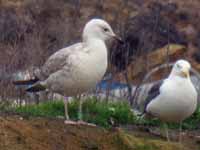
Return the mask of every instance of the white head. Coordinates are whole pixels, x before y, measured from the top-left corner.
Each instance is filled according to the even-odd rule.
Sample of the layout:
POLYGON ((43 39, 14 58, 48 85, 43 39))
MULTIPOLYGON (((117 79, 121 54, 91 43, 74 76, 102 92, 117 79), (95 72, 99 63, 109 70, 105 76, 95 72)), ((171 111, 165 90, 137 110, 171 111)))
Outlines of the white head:
POLYGON ((105 21, 101 19, 93 19, 89 21, 85 26, 83 32, 83 41, 86 41, 92 38, 95 38, 103 41, 107 41, 107 40, 111 39, 115 38, 113 39, 121 40, 120 38, 116 36, 116 35, 113 31, 110 25, 105 21))
POLYGON ((189 71, 190 73, 191 66, 189 62, 185 60, 178 60, 174 65, 172 70, 170 74, 170 76, 179 76, 185 78, 189 78, 190 74, 189 71))

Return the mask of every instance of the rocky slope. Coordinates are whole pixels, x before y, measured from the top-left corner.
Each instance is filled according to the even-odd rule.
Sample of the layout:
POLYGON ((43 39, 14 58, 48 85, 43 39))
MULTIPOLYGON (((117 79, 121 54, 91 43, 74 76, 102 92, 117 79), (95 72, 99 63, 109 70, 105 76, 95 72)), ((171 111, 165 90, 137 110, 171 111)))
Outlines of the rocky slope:
MULTIPOLYGON (((62 120, 56 119, 34 118, 27 118, 25 119, 19 116, 7 116, 2 117, 1 115, 0 120, 0 149, 7 150, 45 150, 108 150, 176 150, 180 148, 182 149, 179 144, 174 142, 170 143, 166 142, 165 139, 160 139, 157 137, 151 135, 147 132, 136 129, 129 130, 129 132, 127 132, 122 129, 113 129, 107 130, 99 127, 77 126, 73 126, 65 125, 62 120)), ((184 140, 184 150, 191 150, 189 149, 198 150, 199 145, 195 143, 194 139, 188 137, 188 138, 184 140)))

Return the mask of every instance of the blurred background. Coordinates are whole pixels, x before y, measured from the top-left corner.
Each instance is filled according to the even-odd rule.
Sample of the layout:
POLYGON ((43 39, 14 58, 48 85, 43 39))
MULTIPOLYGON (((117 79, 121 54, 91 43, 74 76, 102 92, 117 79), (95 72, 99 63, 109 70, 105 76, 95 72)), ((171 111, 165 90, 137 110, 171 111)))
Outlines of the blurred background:
MULTIPOLYGON (((196 0, 181 1, 177 0, 169 1, 141 0, 95 0, 91 1, 83 0, 60 0, 56 1, 52 0, 1 0, 0 4, 0 89, 1 101, 15 101, 18 106, 24 103, 39 103, 39 102, 53 99, 54 94, 50 93, 34 94, 26 94, 21 86, 17 88, 12 85, 12 80, 17 79, 25 79, 30 78, 33 69, 41 66, 49 56, 59 49, 81 40, 82 28, 89 19, 94 18, 102 18, 108 21, 117 33, 124 39, 125 43, 123 46, 117 43, 109 44, 109 67, 103 81, 98 85, 96 94, 100 93, 102 97, 109 97, 129 100, 130 104, 134 104, 134 94, 135 90, 147 73, 153 68, 161 64, 175 61, 180 58, 184 58, 190 61, 195 69, 200 70, 200 53, 199 49, 200 45, 200 26, 198 25, 200 17, 199 9, 200 7, 200 2, 196 0)), ((167 72, 162 70, 151 77, 151 81, 163 79, 167 72)))
MULTIPOLYGON (((195 70, 200 71, 200 28, 199 24, 200 16, 200 0, 194 0, 89 0, 0 0, 0 118, 0 149, 18 150, 40 150, 47 149, 58 150, 71 149, 75 150, 86 149, 124 150, 128 149, 141 150, 172 150, 176 150, 180 147, 163 141, 164 134, 157 130, 162 124, 159 120, 147 120, 138 118, 136 108, 143 109, 143 100, 145 96, 145 92, 156 82, 163 79, 168 75, 170 68, 166 67, 160 70, 160 65, 172 63, 179 59, 187 59, 192 65, 195 70), (16 87, 12 84, 13 80, 23 80, 31 78, 33 74, 33 70, 42 66, 49 56, 61 48, 66 47, 74 43, 81 41, 82 30, 86 22, 93 18, 103 18, 109 23, 117 34, 121 36, 124 41, 123 45, 116 42, 107 44, 109 48, 109 67, 103 79, 96 87, 83 96, 89 99, 83 103, 83 120, 89 122, 94 123, 109 130, 105 130, 97 126, 96 128, 82 127, 79 128, 63 125, 64 115, 64 108, 61 95, 49 92, 43 92, 31 94, 24 91, 28 87, 20 86, 16 87), (119 126, 125 128, 127 132, 118 129, 119 126), (32 116, 42 117, 44 118, 31 118, 32 116), (154 70, 151 75, 152 68, 154 70)), ((184 145, 186 150, 195 149, 199 149, 200 138, 200 107, 198 107, 195 113, 183 123, 183 130, 190 130, 184 138, 184 145)), ((77 121, 78 101, 73 101, 82 98, 81 96, 70 98, 69 111, 70 118, 77 121)), ((172 135, 172 139, 177 139, 178 126, 173 124, 169 126, 172 135)), ((199 80, 194 73, 191 77, 198 91, 200 88, 199 80)))

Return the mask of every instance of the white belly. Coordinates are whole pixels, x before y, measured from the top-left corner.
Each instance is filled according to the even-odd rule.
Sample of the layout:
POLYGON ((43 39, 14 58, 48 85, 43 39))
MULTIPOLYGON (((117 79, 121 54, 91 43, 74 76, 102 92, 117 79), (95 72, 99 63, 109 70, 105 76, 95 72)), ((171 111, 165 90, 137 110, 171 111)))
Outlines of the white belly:
POLYGON ((172 122, 180 122, 182 121, 193 114, 197 106, 197 93, 193 85, 188 82, 188 84, 186 85, 182 85, 182 86, 175 84, 170 88, 169 87, 167 91, 162 91, 165 92, 163 95, 158 96, 156 99, 152 100, 148 106, 147 107, 147 111, 151 113, 153 115, 161 119, 162 120, 172 122))
POLYGON ((107 60, 104 61, 100 63, 96 62, 98 61, 92 60, 90 61, 86 60, 79 65, 81 66, 78 66, 77 71, 76 69, 73 73, 76 81, 76 87, 78 84, 78 87, 82 90, 79 92, 84 92, 90 89, 95 87, 97 83, 101 80, 105 73, 107 68, 107 60))
POLYGON ((67 96, 74 96, 81 93, 86 92, 91 89, 95 87, 97 83, 101 80, 105 73, 107 68, 107 57, 103 57, 103 60, 96 57, 88 57, 87 54, 84 58, 82 55, 80 59, 76 57, 77 60, 72 61, 74 62, 71 70, 70 71, 66 70, 66 73, 64 70, 63 72, 56 75, 50 81, 48 87, 50 87, 52 91, 67 96))

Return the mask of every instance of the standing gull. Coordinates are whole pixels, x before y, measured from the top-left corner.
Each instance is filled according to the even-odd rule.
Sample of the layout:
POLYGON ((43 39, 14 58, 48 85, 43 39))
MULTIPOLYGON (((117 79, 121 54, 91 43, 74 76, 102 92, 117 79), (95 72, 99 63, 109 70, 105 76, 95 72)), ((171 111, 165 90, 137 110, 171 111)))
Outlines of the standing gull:
MULTIPOLYGON (((167 79, 166 78, 163 82, 159 82, 152 87, 149 92, 146 100, 145 107, 145 113, 149 114, 158 118, 163 121, 169 122, 180 123, 180 133, 179 140, 181 140, 181 124, 183 120, 184 120, 193 114, 197 106, 197 92, 194 86, 191 81, 189 72, 191 67, 190 63, 188 61, 184 60, 178 60, 174 65, 170 74, 167 79)), ((167 130, 167 132, 167 137, 169 141, 168 132, 167 130)))
MULTIPOLYGON (((113 31, 109 24, 105 21, 101 19, 92 19, 85 25, 82 36, 82 42, 78 43, 62 49, 58 51, 51 55, 44 65, 39 69, 34 72, 36 78, 26 81, 14 81, 14 84, 32 84, 32 86, 25 91, 32 92, 37 92, 42 91, 47 89, 53 92, 58 93, 66 97, 64 98, 65 110, 65 115, 66 119, 65 123, 70 124, 74 124, 74 121, 70 121, 67 108, 67 104, 68 104, 66 96, 74 96, 86 92, 92 88, 94 88, 99 81, 101 80, 105 73, 108 65, 107 59, 107 48, 105 42, 111 39, 115 39, 120 41, 120 39, 113 31)), ((81 120, 83 118, 78 118, 81 120)), ((83 107, 79 107, 80 109, 83 107)), ((81 99, 80 104, 81 106, 81 99)), ((80 117, 82 116, 79 114, 80 117)), ((81 110, 78 111, 81 112, 81 110)))

